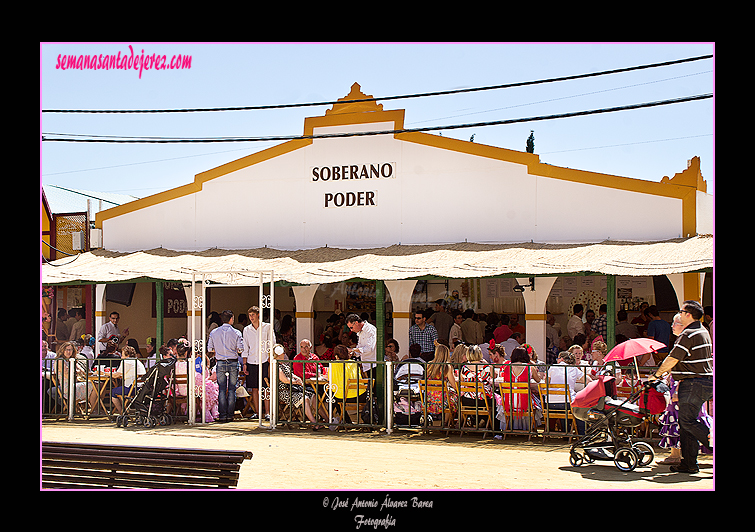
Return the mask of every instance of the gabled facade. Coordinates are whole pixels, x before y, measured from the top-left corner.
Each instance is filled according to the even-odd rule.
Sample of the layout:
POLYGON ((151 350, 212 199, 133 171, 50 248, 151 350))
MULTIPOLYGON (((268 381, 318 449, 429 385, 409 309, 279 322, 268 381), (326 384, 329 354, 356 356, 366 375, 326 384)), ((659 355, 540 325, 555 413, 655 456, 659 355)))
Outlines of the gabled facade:
POLYGON ((355 82, 350 92, 322 116, 305 119, 303 136, 196 175, 193 183, 98 213, 95 225, 103 230, 103 246, 109 250, 125 252, 157 248, 192 251, 211 248, 242 249, 264 247, 293 250, 323 247, 366 248, 405 244, 539 242, 543 243, 596 242, 607 240, 655 241, 712 232, 712 201, 699 170, 699 159, 693 158, 683 172, 656 182, 558 167, 542 163, 536 155, 418 132, 396 132, 404 129, 404 110, 384 110, 379 103, 353 101, 368 98, 355 82), (590 216, 575 215, 569 206, 582 203, 590 198, 590 216), (332 138, 311 138, 331 134, 332 138))

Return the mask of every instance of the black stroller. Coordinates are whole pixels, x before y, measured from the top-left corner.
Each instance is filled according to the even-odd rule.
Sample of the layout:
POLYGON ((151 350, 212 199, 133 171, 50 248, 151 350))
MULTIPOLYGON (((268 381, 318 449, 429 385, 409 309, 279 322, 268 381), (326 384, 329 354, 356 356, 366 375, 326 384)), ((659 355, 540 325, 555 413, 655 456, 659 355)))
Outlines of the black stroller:
POLYGON ((394 397, 393 418, 396 426, 417 427, 423 425, 423 407, 422 396, 420 392, 420 381, 424 378, 425 366, 424 360, 418 359, 407 359, 398 364, 394 376, 394 397))
POLYGON ((144 379, 144 384, 137 390, 136 395, 127 408, 125 413, 116 417, 116 426, 126 428, 129 424, 142 425, 148 428, 159 426, 166 426, 174 423, 171 415, 167 413, 166 405, 168 397, 174 378, 174 367, 176 362, 175 358, 168 358, 157 362, 147 373, 144 379))
POLYGON ((663 393, 668 388, 660 381, 646 383, 625 399, 614 399, 616 392, 614 376, 600 376, 576 394, 571 406, 575 418, 585 421, 588 425, 585 435, 577 442, 571 445, 569 461, 572 466, 576 467, 599 460, 613 461, 618 470, 627 472, 648 465, 654 460, 655 454, 651 445, 643 441, 632 442, 631 431, 652 415, 661 413, 665 408, 663 393), (639 399, 642 407, 635 403, 639 399))

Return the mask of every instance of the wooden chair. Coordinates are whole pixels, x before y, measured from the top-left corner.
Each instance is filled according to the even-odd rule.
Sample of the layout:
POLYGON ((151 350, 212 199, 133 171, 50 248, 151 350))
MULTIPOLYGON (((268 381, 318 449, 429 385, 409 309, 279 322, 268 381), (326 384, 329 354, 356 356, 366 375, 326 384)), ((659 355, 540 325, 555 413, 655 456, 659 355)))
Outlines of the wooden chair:
POLYGON ((504 440, 507 433, 525 433, 524 429, 513 429, 514 423, 522 427, 526 423, 529 428, 526 431, 528 435, 528 441, 530 441, 534 424, 533 407, 533 402, 530 396, 530 390, 529 383, 525 382, 500 382, 499 387, 503 407, 508 426, 503 429, 503 436, 504 440), (516 404, 525 400, 529 402, 527 411, 521 411, 511 408, 516 404))
POLYGON ((346 383, 346 389, 341 400, 342 412, 342 417, 346 418, 344 414, 347 410, 347 406, 357 409, 353 417, 351 413, 352 409, 349 407, 349 413, 353 424, 355 419, 357 424, 361 421, 360 417, 362 410, 369 402, 371 394, 369 393, 371 381, 368 378, 361 378, 355 379, 348 379, 346 383), (354 402, 346 402, 351 390, 356 390, 357 394, 354 402), (363 395, 366 391, 367 394, 363 395))
MULTIPOLYGON (((425 409, 427 408, 427 398, 429 393, 440 393, 442 398, 442 413, 441 426, 445 426, 447 435, 450 429, 450 422, 446 424, 446 419, 453 419, 453 411, 450 405, 451 404, 450 397, 451 393, 445 381, 443 380, 425 380, 423 379, 419 381, 421 397, 422 396, 425 409)), ((427 425, 425 422, 425 429, 427 429, 427 425)))
MULTIPOLYGON (((61 387, 61 379, 58 379, 59 375, 53 372, 50 376, 51 383, 55 390, 61 406, 61 415, 67 416, 69 407, 68 400, 61 387)), ((77 399, 75 406, 75 414, 86 415, 88 403, 87 399, 77 399)))
MULTIPOLYGON (((482 382, 470 381, 459 381, 458 385, 459 395, 459 427, 463 435, 465 427, 469 426, 470 422, 474 419, 474 429, 480 428, 480 417, 485 421, 485 428, 492 430, 493 426, 493 420, 488 397, 484 394, 484 386, 482 382), (474 405, 467 405, 463 404, 463 398, 465 394, 470 394, 478 399, 474 405), (483 398, 478 398, 481 394, 483 398)), ((484 431, 483 438, 487 435, 484 431)))
POLYGON ((139 388, 143 385, 144 381, 145 375, 137 375, 136 380, 130 388, 129 392, 125 396, 122 392, 118 397, 122 400, 121 401, 123 412, 127 412, 130 404, 131 400, 133 400, 139 388))
MULTIPOLYGON (((276 389, 276 395, 278 398, 279 411, 278 420, 283 421, 287 423, 305 421, 304 404, 299 408, 293 407, 290 403, 284 402, 278 394, 276 389)), ((265 376, 264 381, 266 387, 270 388, 269 380, 265 376)), ((287 387, 287 384, 283 385, 287 387)))
POLYGON ((568 436, 570 444, 573 437, 577 437, 576 421, 570 408, 571 400, 569 387, 565 384, 555 384, 551 383, 546 378, 546 381, 539 383, 540 394, 542 399, 542 403, 545 426, 543 433, 543 442, 550 435, 556 435, 560 437, 568 436), (566 425, 571 427, 571 429, 557 432, 551 431, 549 422, 554 419, 559 421, 563 420, 566 425), (553 403, 563 403, 568 406, 564 409, 554 409, 549 407, 548 401, 549 397, 554 398, 553 403))
POLYGON ((172 402, 175 409, 173 414, 174 416, 179 415, 180 410, 178 405, 187 404, 187 413, 188 411, 188 393, 191 393, 188 389, 188 374, 176 374, 174 376, 172 389, 173 395, 173 401, 169 401, 170 404, 172 402), (180 385, 187 386, 187 395, 178 395, 178 388, 180 385))

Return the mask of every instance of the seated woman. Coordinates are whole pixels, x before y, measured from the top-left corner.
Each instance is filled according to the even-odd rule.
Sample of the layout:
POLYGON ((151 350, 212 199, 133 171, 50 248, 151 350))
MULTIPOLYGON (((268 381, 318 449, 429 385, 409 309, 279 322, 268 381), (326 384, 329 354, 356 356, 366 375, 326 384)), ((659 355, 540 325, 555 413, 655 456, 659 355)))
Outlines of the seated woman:
MULTIPOLYGON (((529 430, 531 418, 529 414, 531 407, 536 420, 541 416, 541 408, 538 397, 532 393, 531 388, 529 394, 504 394, 502 400, 507 411, 514 413, 511 422, 506 421, 508 428, 519 430, 529 430)), ((513 349, 511 356, 511 360, 506 362, 501 374, 504 382, 518 382, 523 383, 540 382, 541 376, 536 366, 529 365, 533 362, 525 346, 521 346, 513 349)))
MULTIPOLYGON (((360 404, 366 404, 369 390, 365 390, 360 395, 357 389, 349 389, 346 394, 344 391, 348 381, 358 379, 363 376, 361 369, 361 365, 355 361, 351 361, 347 347, 341 344, 334 347, 334 352, 335 358, 333 363, 329 363, 329 380, 332 392, 332 399, 336 408, 340 409, 340 403, 345 397, 345 402, 350 403, 357 402, 360 404)), ((347 412, 341 412, 345 423, 352 423, 347 412)), ((335 424, 340 423, 340 418, 335 418, 335 424)))
MULTIPOLYGON (((290 363, 282 363, 285 359, 285 349, 281 344, 276 344, 273 349, 273 357, 278 363, 278 400, 287 404, 292 408, 301 408, 303 404, 306 417, 313 423, 313 430, 319 430, 323 426, 318 424, 313 413, 312 403, 314 400, 317 405, 317 398, 315 392, 310 388, 305 388, 303 381, 300 376, 293 374, 290 363)), ((321 406, 320 411, 320 415, 327 418, 327 413, 321 406)))
POLYGON ((94 409, 97 402, 97 386, 89 385, 87 368, 88 360, 85 356, 77 352, 74 342, 67 341, 61 343, 57 350, 55 360, 52 367, 56 386, 51 388, 48 392, 53 399, 61 406, 60 397, 67 400, 69 396, 70 382, 71 377, 75 379, 75 401, 81 401, 88 399, 90 409, 94 409), (87 398, 87 388, 89 388, 89 393, 87 398))
POLYGON ((111 373, 111 378, 118 378, 122 379, 121 385, 112 389, 111 394, 115 412, 119 414, 123 413, 123 402, 122 398, 128 396, 139 375, 144 375, 146 370, 142 362, 137 359, 137 353, 135 349, 129 345, 122 348, 122 357, 119 367, 111 373))
MULTIPOLYGON (((558 357, 556 365, 550 367, 548 371, 548 384, 567 384, 569 392, 569 403, 573 399, 576 393, 575 386, 578 383, 585 383, 586 377, 585 373, 578 364, 574 354, 568 351, 561 351, 558 357)), ((549 407, 555 410, 567 410, 570 406, 567 402, 566 404, 564 395, 552 395, 549 393, 545 399, 549 407)), ((584 434, 585 426, 585 422, 577 419, 577 428, 580 435, 584 434)))
POLYGON ((456 389, 456 380, 454 374, 454 370, 451 360, 449 348, 445 345, 436 343, 436 347, 434 357, 427 367, 427 380, 441 380, 447 385, 445 390, 439 390, 429 391, 426 398, 427 404, 427 411, 434 415, 441 415, 444 410, 447 410, 444 425, 451 425, 453 421, 456 404, 458 400, 456 393, 451 391, 456 389))
POLYGON ((484 361, 481 349, 478 345, 472 345, 467 348, 466 360, 468 362, 462 366, 460 371, 459 378, 461 382, 476 383, 476 392, 467 391, 461 394, 461 404, 469 406, 477 406, 479 401, 487 399, 488 408, 492 419, 496 402, 494 399, 493 384, 492 366, 484 361))
POLYGON ((106 344, 105 350, 96 357, 92 365, 92 371, 96 373, 101 373, 106 369, 111 370, 119 366, 121 356, 118 350, 118 344, 117 340, 113 339, 106 344))
POLYGON ((605 374, 606 370, 604 366, 604 359, 608 352, 606 343, 599 339, 593 342, 591 350, 591 356, 592 360, 590 364, 591 368, 589 375, 594 378, 600 375, 605 374))

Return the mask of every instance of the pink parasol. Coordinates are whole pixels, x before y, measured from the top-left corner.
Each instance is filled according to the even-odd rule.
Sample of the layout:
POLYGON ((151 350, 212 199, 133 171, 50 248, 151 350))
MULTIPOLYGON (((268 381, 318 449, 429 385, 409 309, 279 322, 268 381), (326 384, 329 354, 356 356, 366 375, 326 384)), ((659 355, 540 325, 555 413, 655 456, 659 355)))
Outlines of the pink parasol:
POLYGON ((630 339, 617 345, 608 353, 604 359, 604 363, 607 362, 625 360, 633 358, 639 376, 639 370, 636 357, 651 353, 667 347, 664 343, 655 340, 650 338, 638 338, 634 339, 630 339))
POLYGON ((655 340, 650 338, 637 338, 628 340, 617 345, 605 356, 604 362, 619 360, 624 360, 654 352, 667 347, 664 343, 655 340))

